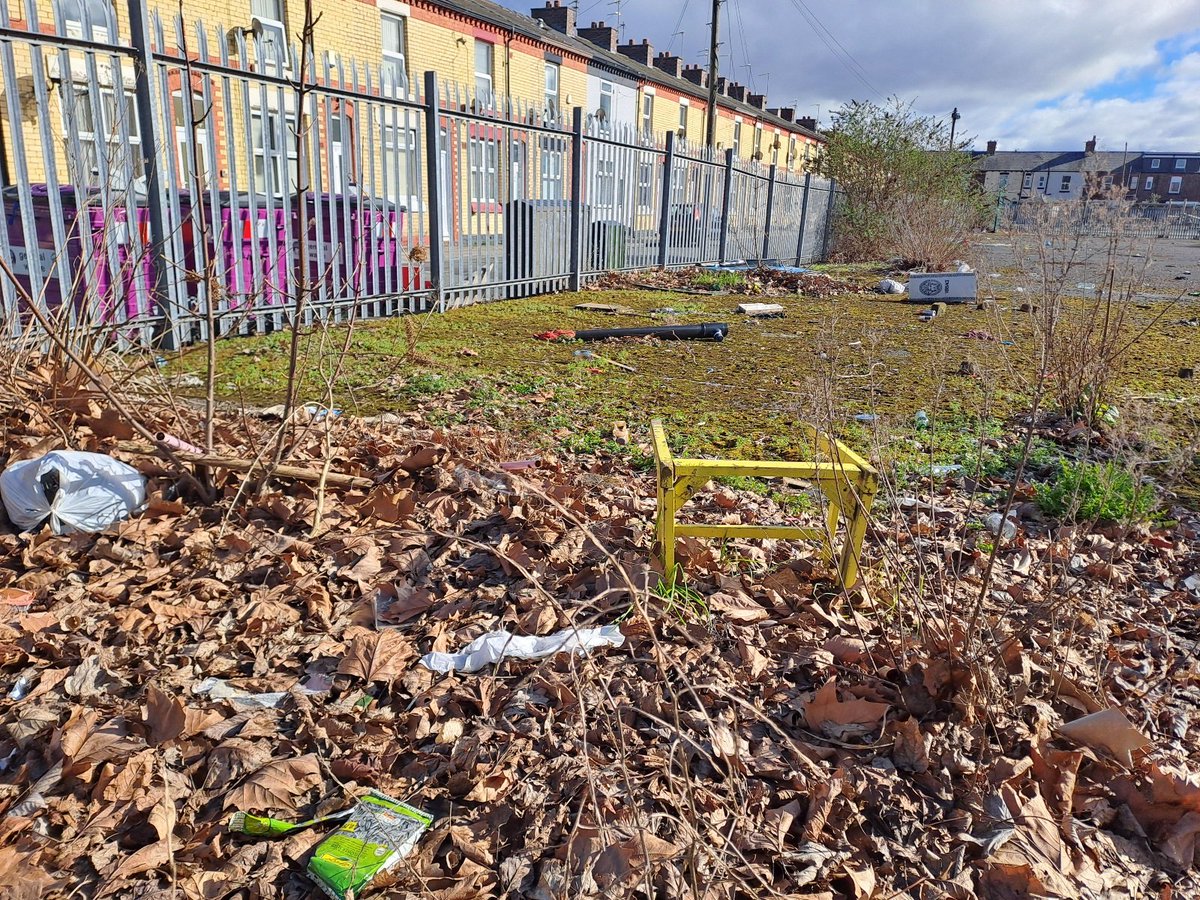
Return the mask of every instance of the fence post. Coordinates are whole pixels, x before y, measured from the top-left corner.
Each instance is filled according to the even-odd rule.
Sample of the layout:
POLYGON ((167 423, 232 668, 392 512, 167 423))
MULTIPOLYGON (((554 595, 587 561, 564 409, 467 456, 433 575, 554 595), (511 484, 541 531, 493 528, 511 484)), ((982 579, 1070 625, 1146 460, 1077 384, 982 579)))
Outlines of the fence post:
POLYGON ((576 106, 573 110, 572 123, 571 189, 570 208, 570 268, 569 289, 574 292, 580 291, 582 286, 582 230, 584 162, 583 157, 583 109, 576 106))
POLYGON ((759 260, 760 264, 765 260, 770 258, 769 248, 771 227, 775 195, 777 166, 773 162, 769 168, 769 172, 763 242, 759 260))
POLYGON ((727 249, 732 189, 733 167, 733 151, 731 147, 725 151, 725 159, 722 204, 721 227, 719 241, 719 265, 724 266, 727 260, 727 249))
MULTIPOLYGON (((156 116, 151 85, 154 69, 146 4, 140 0, 128 0, 131 45, 137 53, 135 80, 136 107, 146 179, 149 237, 154 273, 151 295, 161 314, 154 327, 155 344, 171 350, 178 349, 182 341, 176 308, 180 305, 177 277, 168 278, 168 265, 166 251, 169 229, 163 205, 163 187, 159 178, 158 157, 159 149, 174 147, 174 135, 168 139, 160 134, 159 120, 156 116)), ((171 266, 170 272, 179 272, 181 266, 171 266)), ((136 229, 130 228, 131 234, 136 235, 136 229)))
MULTIPOLYGON (((444 259, 442 240, 443 227, 440 194, 442 189, 439 146, 440 110, 437 76, 435 71, 425 71, 424 76, 425 104, 425 136, 429 223, 429 253, 430 271, 433 288, 433 300, 439 311, 445 312, 444 259)), ((130 0, 131 4, 139 0, 130 0)))
POLYGON ((675 156, 675 131, 667 131, 666 139, 663 174, 663 184, 660 201, 659 243, 658 264, 659 269, 664 269, 668 263, 670 244, 670 209, 673 190, 673 175, 675 156))
POLYGON ((836 190, 836 184, 831 178, 829 181, 829 193, 825 218, 821 261, 826 261, 828 257, 830 234, 832 228, 833 212, 836 190))
POLYGON ((802 202, 799 227, 799 233, 796 251, 796 257, 795 262, 796 266, 802 265, 804 243, 808 212, 808 207, 810 195, 812 172, 805 172, 802 202))

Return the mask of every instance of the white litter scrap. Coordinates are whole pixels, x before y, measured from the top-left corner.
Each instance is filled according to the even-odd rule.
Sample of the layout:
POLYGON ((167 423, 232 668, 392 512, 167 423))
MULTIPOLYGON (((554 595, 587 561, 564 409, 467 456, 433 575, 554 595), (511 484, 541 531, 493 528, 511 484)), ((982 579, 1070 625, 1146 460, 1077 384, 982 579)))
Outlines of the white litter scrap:
POLYGON ((490 632, 479 637, 458 653, 433 652, 425 655, 420 662, 428 669, 438 672, 475 672, 504 658, 529 659, 540 659, 562 652, 573 652, 579 655, 586 655, 588 651, 607 646, 620 647, 625 641, 618 625, 609 625, 598 628, 566 629, 548 636, 517 636, 503 630, 490 632))
POLYGON ((146 499, 145 479, 137 470, 107 455, 75 451, 54 451, 36 459, 16 462, 0 473, 0 494, 9 518, 22 531, 34 530, 47 520, 55 534, 99 532, 127 518, 143 506, 146 499))

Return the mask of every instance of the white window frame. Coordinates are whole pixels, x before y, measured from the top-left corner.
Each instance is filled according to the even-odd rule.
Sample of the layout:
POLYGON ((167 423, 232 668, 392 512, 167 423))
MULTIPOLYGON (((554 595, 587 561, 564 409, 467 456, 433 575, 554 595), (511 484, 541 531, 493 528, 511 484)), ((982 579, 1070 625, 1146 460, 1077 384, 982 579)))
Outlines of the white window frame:
POLYGON ((1182 190, 1182 176, 1171 176, 1169 181, 1168 192, 1169 195, 1179 194, 1182 190))
POLYGON ((1060 175, 1060 182, 1059 193, 1068 193, 1071 189, 1071 175, 1060 175))
POLYGON ((1101 185, 1103 189, 1111 189, 1114 183, 1114 179, 1112 175, 1104 175, 1101 179, 1101 185))
POLYGON ((1156 170, 1160 168, 1161 160, 1157 158, 1153 158, 1155 159, 1151 159, 1151 163, 1150 168, 1156 170))
POLYGON ((1153 176, 1146 176, 1144 184, 1144 190, 1148 191, 1153 190, 1154 182, 1153 176))
POLYGON ((613 111, 615 104, 615 86, 613 82, 608 80, 601 80, 599 87, 599 105, 597 111, 597 115, 603 127, 610 127, 613 120, 613 111))
POLYGON ((599 209, 613 209, 617 200, 616 177, 616 164, 611 152, 607 153, 600 149, 595 158, 595 198, 593 206, 599 209))
POLYGON ((740 157, 742 122, 736 120, 734 124, 732 143, 733 159, 741 158, 740 157))
POLYGON ((125 140, 120 126, 122 117, 117 115, 116 92, 112 86, 99 86, 99 103, 102 119, 99 129, 95 126, 90 83, 74 83, 70 95, 75 105, 74 124, 63 106, 64 128, 75 130, 87 170, 86 176, 92 178, 98 185, 100 176, 99 157, 103 152, 110 185, 118 189, 125 187, 120 176, 129 171, 135 181, 142 181, 145 176, 140 123, 136 114, 136 96, 132 89, 123 90, 126 129, 130 139, 125 140))
POLYGON ((541 185, 540 200, 563 200, 565 195, 565 163, 567 144, 564 139, 552 137, 542 137, 539 141, 539 174, 541 185))
POLYGON ((637 204, 638 212, 642 214, 650 213, 653 206, 653 165, 647 158, 638 161, 637 204))
POLYGON ((1180 158, 1175 160, 1174 168, 1177 170, 1185 171, 1186 169, 1187 160, 1184 158, 1180 158))
POLYGON ((252 20, 258 23, 262 31, 258 47, 260 54, 259 65, 263 71, 269 74, 276 73, 290 74, 291 70, 287 31, 284 19, 286 15, 284 0, 250 0, 252 20), (273 46, 278 50, 271 50, 273 46))
POLYGON ((654 95, 649 93, 644 92, 642 96, 641 107, 641 129, 643 136, 651 136, 653 133, 653 119, 654 95))
POLYGON ((419 178, 417 168, 419 137, 417 127, 409 125, 407 112, 393 124, 389 110, 381 110, 386 119, 381 124, 381 145, 386 184, 381 183, 386 199, 393 203, 402 204, 410 213, 418 210, 421 204, 420 191, 416 187, 419 178), (406 140, 400 140, 401 136, 406 136, 406 140))
POLYGON ((554 121, 559 118, 560 100, 561 69, 560 64, 546 59, 544 63, 544 98, 547 116, 554 121))
POLYGON ((398 82, 393 78, 393 85, 398 90, 406 91, 408 86, 407 59, 407 21, 406 17, 384 12, 381 16, 382 73, 390 73, 394 76, 398 70, 399 76, 398 82), (385 23, 390 24, 395 24, 398 41, 398 47, 388 47, 382 39, 387 30, 382 27, 385 23))
POLYGON ((682 133, 685 138, 688 131, 688 125, 689 105, 681 102, 679 110, 678 128, 682 133))
POLYGON ((190 95, 192 102, 192 121, 197 126, 193 129, 184 113, 184 93, 178 89, 171 92, 172 116, 175 131, 176 145, 177 175, 180 185, 187 190, 193 189, 194 181, 190 148, 193 137, 198 145, 201 169, 200 180, 202 186, 207 186, 212 170, 209 154, 207 121, 200 121, 205 112, 203 97, 193 91, 190 95))
POLYGON ((91 40, 100 43, 109 43, 116 35, 116 23, 114 5, 106 0, 57 0, 56 4, 63 27, 63 33, 68 37, 91 40), (84 21, 87 17, 86 27, 84 21))
POLYGON ((494 43, 475 37, 474 49, 475 86, 476 100, 489 107, 494 104, 495 48, 494 43), (480 70, 480 48, 486 48, 486 66, 484 70, 480 70))
POLYGON ((498 140, 494 137, 472 136, 468 142, 469 176, 469 200, 472 206, 494 206, 500 203, 499 178, 498 170, 500 157, 498 140))
POLYGON ((1047 175, 1043 173, 1038 175, 1037 185, 1037 189, 1040 191, 1045 189, 1047 184, 1047 175))
POLYGON ((298 153, 296 133, 297 119, 294 111, 282 112, 276 109, 252 109, 250 116, 252 146, 251 151, 254 190, 268 193, 275 197, 283 197, 295 190, 298 153), (269 135, 271 139, 270 149, 267 140, 269 135))
POLYGON ((1135 191, 1139 190, 1140 176, 1137 174, 1131 174, 1129 177, 1129 189, 1135 191))
POLYGON ((1024 173, 1022 181, 1022 190, 1030 190, 1032 187, 1032 180, 1033 178, 1032 173, 1026 172, 1028 173, 1024 173))

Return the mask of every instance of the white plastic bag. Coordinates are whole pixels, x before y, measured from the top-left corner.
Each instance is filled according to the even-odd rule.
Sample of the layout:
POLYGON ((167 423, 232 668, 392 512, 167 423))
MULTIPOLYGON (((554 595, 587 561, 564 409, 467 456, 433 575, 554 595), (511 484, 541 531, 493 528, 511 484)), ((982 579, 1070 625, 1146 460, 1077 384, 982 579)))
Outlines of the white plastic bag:
POLYGON ((443 673, 456 671, 474 672, 503 658, 539 659, 561 652, 574 652, 583 656, 590 650, 606 646, 620 647, 625 638, 616 624, 597 628, 566 629, 544 637, 523 635, 517 636, 503 630, 490 632, 476 639, 458 653, 433 652, 425 655, 420 661, 426 668, 443 673))
POLYGON ((53 451, 38 459, 21 461, 11 465, 0 474, 0 496, 10 519, 22 532, 36 528, 48 518, 52 530, 57 534, 101 531, 113 524, 127 518, 143 505, 146 497, 145 480, 137 470, 106 455, 74 451, 53 451))

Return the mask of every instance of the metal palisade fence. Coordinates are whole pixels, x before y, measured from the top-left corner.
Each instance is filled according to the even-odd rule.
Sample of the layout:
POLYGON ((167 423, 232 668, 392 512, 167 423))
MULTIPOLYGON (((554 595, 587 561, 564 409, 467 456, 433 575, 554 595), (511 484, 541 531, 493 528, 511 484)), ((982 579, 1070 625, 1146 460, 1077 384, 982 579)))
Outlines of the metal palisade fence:
POLYGON ((1019 230, 1030 228, 1047 219, 1071 224, 1085 233, 1097 236, 1110 236, 1117 227, 1125 234, 1136 234, 1144 237, 1180 240, 1200 240, 1200 201, 1171 201, 1160 203, 1131 203, 1091 199, 1085 201, 1077 200, 1055 201, 1038 200, 1004 201, 1003 218, 1006 226, 1019 230))
POLYGON ((48 320, 113 333, 121 344, 179 346, 217 334, 264 333, 287 326, 302 296, 305 323, 394 315, 574 288, 602 272, 745 261, 804 263, 824 259, 836 190, 827 180, 734 161, 732 152, 719 153, 583 115, 578 109, 565 121, 538 107, 441 82, 433 71, 414 85, 391 63, 364 65, 285 45, 282 34, 164 23, 131 0, 128 35, 94 3, 56 3, 55 22, 39 23, 34 0, 13 16, 9 0, 0 0, 0 75, 9 141, 0 147, 4 226, 0 231, 0 291, 9 336, 35 335, 48 320))

